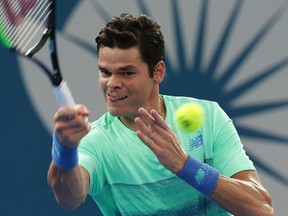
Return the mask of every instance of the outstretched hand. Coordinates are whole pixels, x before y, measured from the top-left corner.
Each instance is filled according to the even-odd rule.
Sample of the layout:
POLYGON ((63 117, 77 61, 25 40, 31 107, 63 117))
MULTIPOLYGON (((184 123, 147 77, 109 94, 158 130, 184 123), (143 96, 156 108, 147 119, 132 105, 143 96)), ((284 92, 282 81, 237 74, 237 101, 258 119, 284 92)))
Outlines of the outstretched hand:
POLYGON ((180 172, 184 165, 188 157, 187 153, 182 148, 176 135, 172 130, 165 122, 161 116, 154 109, 149 112, 143 108, 139 108, 139 112, 140 116, 135 119, 135 122, 138 127, 137 134, 141 141, 145 144, 151 149, 158 159, 162 165, 172 172, 176 173, 180 172))
POLYGON ((89 112, 87 108, 83 105, 77 105, 74 107, 62 107, 55 113, 54 118, 55 125, 54 126, 57 138, 60 143, 65 146, 71 148, 77 147, 79 145, 80 141, 89 131, 91 126, 90 127, 90 123, 88 120, 89 112))

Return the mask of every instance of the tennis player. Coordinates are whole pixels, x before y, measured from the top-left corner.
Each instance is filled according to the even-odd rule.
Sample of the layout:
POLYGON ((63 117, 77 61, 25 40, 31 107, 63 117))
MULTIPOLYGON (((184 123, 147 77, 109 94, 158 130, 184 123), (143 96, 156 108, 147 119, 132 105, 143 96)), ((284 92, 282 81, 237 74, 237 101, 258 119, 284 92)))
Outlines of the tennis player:
POLYGON ((55 113, 55 131, 53 135, 52 160, 48 173, 48 182, 53 191, 57 201, 64 209, 73 210, 80 206, 88 195, 92 197, 104 215, 211 215, 216 216, 221 215, 262 216, 274 214, 270 196, 261 183, 253 163, 246 154, 237 132, 231 120, 215 102, 186 97, 178 97, 160 94, 159 87, 164 78, 165 73, 164 50, 164 40, 159 23, 145 15, 135 16, 125 13, 110 20, 100 32, 96 39, 98 53, 99 83, 107 105, 108 112, 91 124, 87 120, 90 113, 84 105, 77 105, 73 107, 62 107, 55 113), (206 114, 205 122, 199 130, 189 133, 181 131, 174 123, 174 112, 182 105, 189 102, 197 103, 203 106, 206 114))

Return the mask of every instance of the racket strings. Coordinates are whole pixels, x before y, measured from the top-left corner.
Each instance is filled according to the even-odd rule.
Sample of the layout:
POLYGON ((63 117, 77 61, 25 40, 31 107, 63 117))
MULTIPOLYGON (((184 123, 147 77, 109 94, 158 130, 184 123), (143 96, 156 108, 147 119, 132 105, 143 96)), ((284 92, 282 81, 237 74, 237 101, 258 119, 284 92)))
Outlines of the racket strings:
MULTIPOLYGON (((17 37, 15 37, 19 39, 14 43, 17 44, 19 43, 19 47, 22 47, 23 51, 24 49, 25 51, 28 46, 29 48, 32 46, 29 46, 30 42, 34 39, 35 35, 38 33, 40 28, 44 26, 45 27, 44 23, 45 23, 51 12, 51 11, 47 9, 50 7, 45 7, 43 12, 41 12, 43 8, 46 5, 42 5, 42 7, 38 10, 34 10, 34 12, 38 11, 37 12, 34 17, 31 15, 32 20, 33 21, 29 22, 24 23, 27 25, 23 25, 23 28, 24 30, 20 36, 17 37), (35 17, 36 19, 38 16, 38 19, 34 20, 33 18, 35 17)), ((28 19, 30 18, 29 16, 28 19)))
POLYGON ((1 0, 0 7, 0 25, 2 33, 0 37, 6 37, 5 40, 9 42, 18 52, 24 54, 38 43, 42 37, 44 32, 47 27, 48 22, 48 18, 51 13, 51 1, 43 0, 22 1, 12 0, 1 0))
MULTIPOLYGON (((30 4, 31 6, 31 1, 26 1, 26 3, 20 3, 16 1, 3 0, 2 13, 3 11, 3 19, 5 19, 4 28, 8 29, 7 33, 11 32, 15 34, 17 32, 13 30, 19 28, 21 29, 17 31, 21 31, 26 24, 25 23, 26 20, 32 20, 36 10, 41 6, 41 3, 36 4, 36 7, 28 13, 27 13, 29 7, 30 4)), ((32 0, 32 2, 35 1, 36 0, 32 0)), ((14 35, 8 34, 12 36, 14 35)), ((35 6, 34 4, 33 7, 35 6)))

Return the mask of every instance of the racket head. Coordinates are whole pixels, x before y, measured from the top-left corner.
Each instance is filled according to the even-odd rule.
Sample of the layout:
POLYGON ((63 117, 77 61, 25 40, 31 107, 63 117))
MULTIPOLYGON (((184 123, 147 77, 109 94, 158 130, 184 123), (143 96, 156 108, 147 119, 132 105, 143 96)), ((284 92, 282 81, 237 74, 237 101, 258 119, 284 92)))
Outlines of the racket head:
POLYGON ((48 38, 54 37, 55 33, 55 1, 49 0, 31 0, 27 1, 13 0, 0 0, 0 42, 5 48, 10 49, 22 55, 30 57, 31 56, 42 48, 46 42, 48 38))
POLYGON ((55 20, 55 13, 56 0, 0 0, 0 43, 6 48, 31 59, 34 62, 43 69, 43 70, 50 79, 54 87, 54 91, 57 101, 60 106, 69 105, 75 105, 75 103, 69 88, 66 82, 62 78, 59 67, 56 48, 55 27, 56 27, 55 20), (50 55, 53 67, 53 71, 49 70, 48 67, 36 58, 32 58, 34 54, 42 48, 48 39, 50 39, 50 55))

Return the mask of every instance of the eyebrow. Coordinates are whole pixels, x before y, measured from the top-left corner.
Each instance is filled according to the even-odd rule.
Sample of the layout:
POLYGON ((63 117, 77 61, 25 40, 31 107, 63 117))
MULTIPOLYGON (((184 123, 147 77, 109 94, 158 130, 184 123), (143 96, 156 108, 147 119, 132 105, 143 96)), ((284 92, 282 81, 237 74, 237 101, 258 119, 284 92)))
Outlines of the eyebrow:
POLYGON ((108 70, 106 68, 99 66, 98 65, 98 69, 101 70, 108 70))
MULTIPOLYGON (((137 68, 131 65, 126 65, 128 66, 121 67, 116 70, 119 71, 125 71, 133 69, 133 70, 137 70, 137 68)), ((99 65, 98 68, 99 70, 108 71, 110 71, 108 69, 99 65)))

